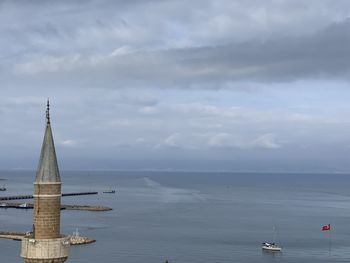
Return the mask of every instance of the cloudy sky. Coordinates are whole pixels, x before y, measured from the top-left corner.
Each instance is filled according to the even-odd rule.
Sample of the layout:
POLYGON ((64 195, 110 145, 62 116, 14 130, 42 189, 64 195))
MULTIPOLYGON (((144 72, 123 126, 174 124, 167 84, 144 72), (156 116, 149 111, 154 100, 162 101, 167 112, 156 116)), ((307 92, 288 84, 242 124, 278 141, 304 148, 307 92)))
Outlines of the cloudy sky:
POLYGON ((36 168, 43 135, 46 98, 50 98, 52 106, 51 116, 59 161, 62 169, 139 169, 202 170, 350 172, 350 0, 244 0, 160 0, 22 1, 0 1, 0 168, 36 168))

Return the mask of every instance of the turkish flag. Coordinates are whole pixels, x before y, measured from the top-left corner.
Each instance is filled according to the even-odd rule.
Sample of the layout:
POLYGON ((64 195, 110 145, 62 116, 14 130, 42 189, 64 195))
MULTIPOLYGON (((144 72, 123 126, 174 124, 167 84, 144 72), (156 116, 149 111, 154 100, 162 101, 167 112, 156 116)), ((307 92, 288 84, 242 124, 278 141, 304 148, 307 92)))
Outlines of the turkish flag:
POLYGON ((329 223, 328 225, 324 225, 322 228, 322 231, 330 231, 331 230, 331 226, 329 223))

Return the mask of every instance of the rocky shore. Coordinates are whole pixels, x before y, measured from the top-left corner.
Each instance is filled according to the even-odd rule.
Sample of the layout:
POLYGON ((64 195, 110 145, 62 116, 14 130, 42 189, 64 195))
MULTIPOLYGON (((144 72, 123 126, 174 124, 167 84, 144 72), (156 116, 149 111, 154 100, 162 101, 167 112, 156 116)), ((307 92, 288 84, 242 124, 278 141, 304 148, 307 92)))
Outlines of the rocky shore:
POLYGON ((70 244, 73 245, 81 245, 88 244, 96 242, 96 240, 88 238, 88 237, 79 236, 73 235, 68 236, 70 237, 70 244))

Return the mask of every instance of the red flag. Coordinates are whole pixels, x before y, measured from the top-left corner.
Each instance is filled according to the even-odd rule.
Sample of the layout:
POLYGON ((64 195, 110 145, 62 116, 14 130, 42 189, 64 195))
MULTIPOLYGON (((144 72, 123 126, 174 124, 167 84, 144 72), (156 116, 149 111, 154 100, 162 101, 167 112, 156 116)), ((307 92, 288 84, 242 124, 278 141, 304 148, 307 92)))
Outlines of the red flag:
POLYGON ((331 230, 331 226, 329 223, 328 225, 324 225, 322 228, 322 231, 330 231, 331 230))

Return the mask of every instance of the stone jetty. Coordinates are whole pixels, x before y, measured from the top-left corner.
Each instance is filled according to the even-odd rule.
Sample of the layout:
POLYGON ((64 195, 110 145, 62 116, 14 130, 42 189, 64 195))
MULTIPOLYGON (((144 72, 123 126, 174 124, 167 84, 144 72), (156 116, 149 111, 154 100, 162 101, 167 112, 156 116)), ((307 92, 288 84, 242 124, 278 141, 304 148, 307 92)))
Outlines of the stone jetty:
MULTIPOLYGON (((70 245, 81 245, 88 244, 96 242, 96 241, 97 240, 86 237, 78 235, 72 234, 74 235, 67 235, 70 245)), ((11 239, 13 240, 20 241, 26 236, 26 233, 22 232, 10 231, 0 231, 0 238, 11 239)))
MULTIPOLYGON (((94 211, 98 212, 109 211, 113 209, 111 208, 106 206, 96 205, 74 205, 61 204, 61 210, 77 210, 90 211, 94 211)), ((9 208, 28 209, 33 209, 34 206, 33 203, 28 203, 8 202, 1 202, 0 204, 0 208, 4 208, 5 209, 9 208)))

